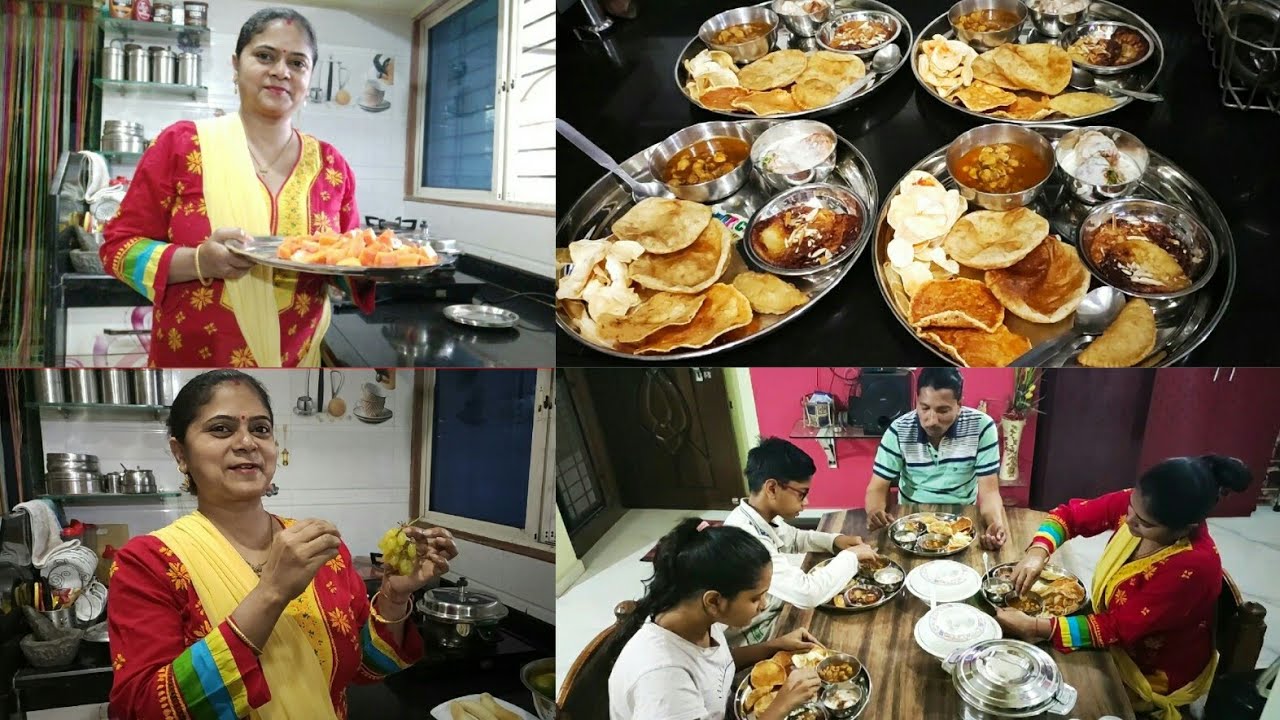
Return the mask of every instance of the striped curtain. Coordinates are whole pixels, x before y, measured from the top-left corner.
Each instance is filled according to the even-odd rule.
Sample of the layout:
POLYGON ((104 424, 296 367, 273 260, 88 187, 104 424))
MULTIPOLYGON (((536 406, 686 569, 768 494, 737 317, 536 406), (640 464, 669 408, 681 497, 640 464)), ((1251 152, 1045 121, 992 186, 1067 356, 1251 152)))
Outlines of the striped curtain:
POLYGON ((92 118, 98 114, 101 100, 91 84, 99 53, 98 10, 89 4, 34 2, 30 0, 0 0, 0 35, 4 36, 0 57, 0 156, 5 159, 0 171, 0 366, 35 365, 42 354, 43 322, 46 312, 51 253, 48 220, 54 205, 47 199, 61 153, 85 149, 92 118))

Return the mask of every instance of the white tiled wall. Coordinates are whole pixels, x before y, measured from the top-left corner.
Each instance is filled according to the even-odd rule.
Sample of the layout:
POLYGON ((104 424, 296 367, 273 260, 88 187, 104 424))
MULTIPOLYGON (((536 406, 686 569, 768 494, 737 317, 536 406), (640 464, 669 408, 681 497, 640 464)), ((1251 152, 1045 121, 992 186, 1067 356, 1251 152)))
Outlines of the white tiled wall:
MULTIPOLYGON (((403 183, 405 168, 410 74, 412 66, 412 23, 409 17, 381 13, 368 4, 352 2, 353 11, 291 5, 309 19, 317 36, 319 60, 311 78, 312 87, 325 85, 330 56, 351 68, 348 88, 354 100, 347 106, 309 104, 295 116, 295 126, 337 147, 356 174, 357 202, 361 216, 421 218, 427 220, 434 236, 455 238, 465 252, 543 275, 553 274, 549 254, 553 235, 553 218, 404 201, 403 183), (355 106, 375 54, 394 58, 394 83, 386 90, 390 109, 373 114, 355 106)), ((140 122, 148 140, 176 120, 212 117, 215 107, 229 113, 237 110, 240 104, 234 92, 231 60, 241 25, 257 10, 279 4, 252 0, 225 0, 209 5, 210 46, 201 49, 201 81, 210 91, 207 105, 163 96, 121 96, 114 92, 105 92, 102 118, 140 122)), ((132 176, 133 166, 112 167, 112 175, 132 176)))
MULTIPOLYGON (((343 384, 339 396, 347 402, 347 413, 341 419, 323 415, 299 417, 292 410, 302 394, 317 398, 317 373, 300 370, 250 370, 266 386, 276 420, 277 437, 290 451, 289 467, 278 466, 274 480, 281 492, 263 503, 271 512, 293 518, 320 517, 337 525, 354 556, 376 551, 377 540, 393 523, 409 520, 413 371, 397 370, 396 389, 386 391, 393 418, 379 425, 368 425, 351 416, 365 383, 375 381, 374 370, 342 370, 343 384)), ((154 470, 160 489, 177 491, 183 479, 168 449, 168 436, 163 422, 152 419, 118 420, 63 418, 59 412, 44 411, 41 424, 44 452, 72 452, 98 455, 103 471, 121 464, 154 470)), ((459 541, 460 554, 448 578, 467 577, 471 586, 492 591, 509 606, 553 623, 555 599, 552 564, 466 541, 459 541)), ((195 509, 195 498, 185 494, 181 498, 136 503, 66 506, 67 516, 88 523, 127 523, 133 535, 148 533, 195 509)), ((177 375, 179 387, 199 371, 164 371, 177 375)), ((325 405, 332 394, 332 375, 326 374, 325 405)))

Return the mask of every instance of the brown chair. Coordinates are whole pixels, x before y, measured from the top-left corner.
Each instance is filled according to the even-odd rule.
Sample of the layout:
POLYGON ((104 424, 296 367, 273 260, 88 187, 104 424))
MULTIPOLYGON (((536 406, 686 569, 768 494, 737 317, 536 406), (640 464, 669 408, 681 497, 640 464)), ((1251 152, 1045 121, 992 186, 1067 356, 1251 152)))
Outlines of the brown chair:
POLYGON ((1218 600, 1215 634, 1215 644, 1220 656, 1217 675, 1254 671, 1259 657, 1266 628, 1265 619, 1266 609, 1258 603, 1244 601, 1238 587, 1229 574, 1224 571, 1222 591, 1218 600))
POLYGON ((558 700, 559 711, 557 720, 598 720, 609 716, 608 679, 617 656, 610 642, 622 623, 636 609, 636 602, 629 600, 620 603, 614 608, 615 623, 597 634, 578 656, 563 681, 558 700))

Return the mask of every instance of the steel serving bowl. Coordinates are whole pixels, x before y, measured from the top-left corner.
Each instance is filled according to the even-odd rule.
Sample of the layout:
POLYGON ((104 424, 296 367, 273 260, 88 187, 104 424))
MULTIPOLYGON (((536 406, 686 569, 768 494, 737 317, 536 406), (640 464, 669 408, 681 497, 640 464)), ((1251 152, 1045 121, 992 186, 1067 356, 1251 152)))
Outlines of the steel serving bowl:
POLYGON ((865 58, 872 56, 875 52, 896 40, 902 29, 901 23, 890 13, 873 10, 859 10, 840 14, 830 20, 822 26, 817 35, 817 42, 824 49, 832 52, 850 54, 865 58), (885 40, 868 48, 854 49, 842 49, 831 45, 836 30, 843 24, 855 21, 871 21, 887 24, 890 28, 890 34, 885 40))
POLYGON ((1079 24, 1064 31, 1058 41, 1063 49, 1069 51, 1070 46, 1078 39, 1086 37, 1111 38, 1119 29, 1128 29, 1142 36, 1146 44, 1146 52, 1138 59, 1129 63, 1111 66, 1091 64, 1072 58, 1073 64, 1097 75, 1116 75, 1132 69, 1140 65, 1151 57, 1155 49, 1155 41, 1144 29, 1132 24, 1110 20, 1096 20, 1079 24))
POLYGON ((806 38, 814 37, 822 26, 831 16, 834 6, 831 0, 815 0, 823 5, 822 9, 815 12, 793 14, 780 12, 779 8, 789 2, 802 3, 809 0, 773 0, 771 8, 778 16, 789 31, 794 35, 806 38))
POLYGON ((742 126, 734 121, 711 121, 687 127, 673 134, 649 151, 648 156, 649 171, 653 178, 661 183, 677 197, 685 200, 703 203, 721 200, 737 192, 749 180, 751 169, 751 149, 754 137, 742 126), (748 147, 748 154, 732 171, 712 180, 692 185, 671 185, 664 180, 666 167, 680 151, 694 144, 718 137, 731 137, 745 142, 748 147))
POLYGON ((1049 140, 1036 131, 1017 125, 1001 123, 980 126, 963 133, 950 144, 945 155, 947 170, 955 181, 961 196, 987 210, 1004 211, 1029 205, 1040 193, 1052 174, 1055 162, 1054 149, 1049 140), (960 178, 957 168, 958 161, 968 152, 977 147, 997 143, 1015 144, 1029 147, 1040 157, 1045 167, 1044 177, 1031 187, 1014 193, 994 193, 981 191, 968 185, 960 178))
POLYGON ((770 8, 758 6, 750 6, 732 9, 715 15, 703 23, 698 32, 698 36, 708 48, 728 53, 737 64, 746 64, 759 59, 770 52, 776 43, 779 21, 778 15, 770 8), (765 35, 738 43, 728 44, 717 43, 712 40, 717 33, 733 26, 749 23, 765 23, 771 28, 765 35))
POLYGON ((839 138, 833 129, 824 123, 811 120, 789 120, 777 124, 760 134, 751 147, 750 161, 768 189, 782 190, 807 184, 824 182, 833 171, 837 163, 839 148, 839 138), (792 173, 783 173, 768 169, 767 153, 780 143, 791 137, 797 137, 816 133, 822 134, 832 141, 832 149, 823 159, 808 169, 792 173))
POLYGON ((839 684, 847 681, 838 681, 832 682, 821 678, 822 672, 831 667, 838 664, 847 664, 851 666, 852 672, 849 681, 856 680, 862 670, 862 663, 854 656, 844 653, 834 653, 823 659, 817 666, 816 669, 824 686, 839 684))
POLYGON ((1034 26, 1039 33, 1047 37, 1056 38, 1068 29, 1077 25, 1083 20, 1090 4, 1089 0, 1078 0, 1081 9, 1067 12, 1047 12, 1040 9, 1043 0, 1031 0, 1027 4, 1028 12, 1034 26))
POLYGON ((1063 136, 1054 147, 1055 163, 1063 184, 1080 200, 1090 205, 1129 196, 1140 186, 1149 162, 1149 153, 1144 143, 1131 133, 1112 127, 1096 126, 1076 129, 1063 136), (1080 179, 1067 169, 1064 160, 1084 134, 1090 131, 1097 132, 1107 136, 1116 144, 1118 151, 1127 156, 1138 168, 1138 176, 1129 182, 1101 185, 1088 183, 1080 179))
POLYGON ((779 194, 760 207, 750 218, 740 245, 749 263, 777 275, 792 277, 808 275, 828 270, 856 256, 869 237, 871 226, 866 202, 848 187, 824 183, 814 183, 790 189, 779 194), (757 224, 785 210, 798 205, 824 206, 836 212, 856 215, 860 221, 858 234, 827 262, 799 268, 783 267, 772 263, 759 255, 752 241, 754 230, 757 224))
POLYGON ((1168 300, 1192 294, 1208 284, 1217 268, 1219 261, 1218 244, 1201 221, 1185 209, 1166 203, 1149 199, 1129 198, 1108 202, 1095 207, 1082 221, 1079 231, 1079 253, 1088 270, 1102 283, 1114 286, 1126 295, 1147 299, 1168 300), (1193 252, 1198 252, 1202 260, 1192 269, 1183 268, 1192 282, 1188 287, 1172 292, 1145 292, 1118 285, 1106 276, 1092 257, 1091 247, 1098 229, 1113 219, 1158 222, 1169 226, 1185 242, 1189 242, 1193 252))
POLYGON ((1029 14, 1027 6, 1019 0, 962 0, 952 5, 947 14, 947 18, 958 39, 981 52, 1015 41, 1019 36, 1021 29, 1029 14), (1017 22, 1010 27, 1001 30, 981 32, 972 32, 957 26, 958 20, 965 15, 977 11, 1006 11, 1014 13, 1017 17, 1017 22))
POLYGON ((556 720, 557 714, 557 709, 554 698, 543 694, 539 689, 534 686, 532 677, 555 672, 555 658, 545 658, 532 661, 523 666, 520 671, 521 681, 533 697, 534 705, 540 720, 556 720))

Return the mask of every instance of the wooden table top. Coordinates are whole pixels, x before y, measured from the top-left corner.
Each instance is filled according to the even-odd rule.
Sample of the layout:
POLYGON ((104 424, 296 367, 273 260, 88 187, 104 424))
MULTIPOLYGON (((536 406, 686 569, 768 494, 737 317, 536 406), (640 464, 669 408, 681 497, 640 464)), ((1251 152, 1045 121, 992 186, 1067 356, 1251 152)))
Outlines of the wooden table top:
MULTIPOLYGON (((903 718, 926 720, 955 720, 962 717, 963 704, 940 663, 916 644, 913 633, 915 624, 928 611, 928 605, 914 597, 905 588, 891 602, 867 612, 839 613, 786 606, 775 627, 775 636, 806 626, 823 644, 861 659, 874 682, 871 704, 861 720, 883 720, 903 718)), ((1068 717, 1092 720, 1107 715, 1133 720, 1135 716, 1116 667, 1108 652, 1096 651, 1059 652, 1043 644, 1056 661, 1066 682, 1077 689, 1080 698, 1068 717)), ((929 559, 901 552, 884 531, 868 534, 865 510, 829 512, 821 519, 819 530, 863 536, 878 552, 900 563, 907 572, 929 559)), ((1019 508, 1007 508, 1009 538, 1003 549, 989 552, 992 565, 1017 561, 1047 513, 1019 508)), ((982 528, 975 506, 921 504, 898 507, 896 517, 916 512, 933 511, 966 515, 982 528)), ((968 549, 949 558, 983 571, 982 548, 976 540, 968 549)), ((992 609, 976 596, 967 602, 993 615, 992 609)), ((806 569, 827 556, 813 553, 805 561, 806 569)))

